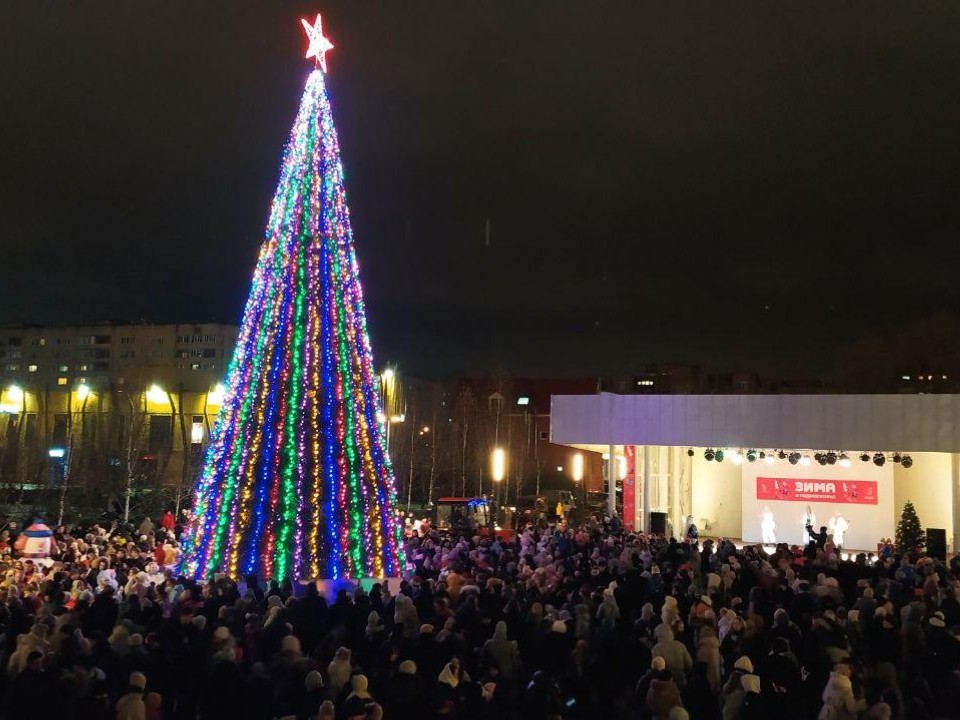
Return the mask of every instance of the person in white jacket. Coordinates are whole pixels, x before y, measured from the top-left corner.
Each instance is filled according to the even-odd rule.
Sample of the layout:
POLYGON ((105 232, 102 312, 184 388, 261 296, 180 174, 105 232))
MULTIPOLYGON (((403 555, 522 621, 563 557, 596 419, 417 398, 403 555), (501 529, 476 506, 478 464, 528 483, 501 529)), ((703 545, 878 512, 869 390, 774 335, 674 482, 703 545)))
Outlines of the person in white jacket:
POLYGON ((839 548, 844 545, 844 537, 849 528, 849 523, 841 513, 836 518, 834 522, 833 533, 834 544, 839 548))
POLYGON ((818 528, 816 516, 809 505, 806 505, 806 511, 801 515, 800 522, 800 540, 798 544, 801 548, 809 544, 810 538, 806 529, 808 525, 814 529, 818 528))
POLYGON ((146 677, 142 673, 134 672, 129 675, 128 688, 116 703, 116 714, 117 720, 146 720, 146 707, 143 699, 146 686, 146 677))
POLYGON ((866 709, 866 703, 862 700, 858 703, 853 693, 849 665, 837 663, 832 671, 822 694, 823 705, 818 716, 818 720, 856 720, 859 712, 866 709))

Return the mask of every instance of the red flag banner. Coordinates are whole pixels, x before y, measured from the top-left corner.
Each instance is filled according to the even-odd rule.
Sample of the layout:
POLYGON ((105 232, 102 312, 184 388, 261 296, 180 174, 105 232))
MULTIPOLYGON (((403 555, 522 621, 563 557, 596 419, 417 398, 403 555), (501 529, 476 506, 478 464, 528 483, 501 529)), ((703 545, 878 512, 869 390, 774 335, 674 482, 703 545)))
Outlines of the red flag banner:
POLYGON ((821 502, 878 505, 877 482, 860 480, 824 480, 757 477, 757 498, 761 500, 821 502))
POLYGON ((636 467, 636 447, 632 445, 624 445, 625 468, 626 472, 623 482, 623 520, 625 528, 631 532, 635 530, 635 511, 634 507, 635 501, 636 467))

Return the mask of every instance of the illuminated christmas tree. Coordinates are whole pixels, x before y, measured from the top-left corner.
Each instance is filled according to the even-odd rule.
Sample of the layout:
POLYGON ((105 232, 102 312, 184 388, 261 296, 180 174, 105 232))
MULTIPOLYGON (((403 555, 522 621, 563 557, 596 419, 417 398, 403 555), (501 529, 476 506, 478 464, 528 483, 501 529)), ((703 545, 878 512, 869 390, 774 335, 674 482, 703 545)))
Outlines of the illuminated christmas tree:
POLYGON ((200 579, 222 571, 233 577, 253 573, 268 579, 399 577, 403 564, 400 524, 394 511, 396 499, 395 481, 386 446, 381 403, 368 334, 345 192, 339 146, 325 81, 325 52, 333 47, 323 35, 319 14, 314 24, 302 21, 311 42, 306 57, 316 57, 317 67, 309 76, 282 161, 280 177, 227 379, 227 392, 217 419, 195 494, 194 516, 185 545, 185 573, 200 579))

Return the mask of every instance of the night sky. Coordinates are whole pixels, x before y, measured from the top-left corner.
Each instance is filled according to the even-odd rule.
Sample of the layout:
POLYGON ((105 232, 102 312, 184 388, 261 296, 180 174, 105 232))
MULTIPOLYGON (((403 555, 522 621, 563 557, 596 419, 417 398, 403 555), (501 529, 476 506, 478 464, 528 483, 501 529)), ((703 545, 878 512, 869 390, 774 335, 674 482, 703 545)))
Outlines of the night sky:
POLYGON ((238 322, 278 173, 279 159, 309 69, 299 17, 320 13, 335 48, 327 58, 375 357, 419 375, 449 375, 502 368, 513 373, 592 375, 662 361, 794 375, 827 372, 841 347, 867 333, 891 333, 923 317, 960 310, 960 4, 940 3, 684 3, 513 1, 204 2, 7 3, 0 37, 0 322, 70 323, 99 319, 238 322))

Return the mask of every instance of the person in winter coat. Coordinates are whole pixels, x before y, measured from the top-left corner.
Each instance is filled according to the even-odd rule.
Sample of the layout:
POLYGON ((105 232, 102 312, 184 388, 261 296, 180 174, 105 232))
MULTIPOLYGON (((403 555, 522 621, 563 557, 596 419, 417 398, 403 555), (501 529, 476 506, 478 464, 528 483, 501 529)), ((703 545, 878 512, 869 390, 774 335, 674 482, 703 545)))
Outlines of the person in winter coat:
POLYGON ((349 648, 341 647, 336 652, 334 657, 328 666, 328 681, 329 679, 328 694, 329 698, 335 700, 340 696, 342 690, 349 681, 352 671, 351 660, 352 652, 349 648))
POLYGON ((666 666, 664 658, 657 656, 651 660, 650 668, 638 681, 635 691, 636 704, 639 711, 639 716, 640 720, 648 720, 651 716, 650 710, 647 704, 647 695, 653 680, 658 678, 660 674, 665 670, 666 666))
POLYGON ((655 634, 658 641, 652 650, 652 655, 663 657, 667 668, 670 672, 678 688, 682 688, 686 680, 686 675, 692 667, 693 661, 685 645, 681 642, 675 639, 673 632, 666 622, 656 627, 655 634))
POLYGON ((705 663, 707 667, 707 678, 709 682, 711 691, 715 693, 719 692, 721 679, 720 654, 719 650, 720 644, 712 627, 705 626, 700 629, 700 636, 696 652, 696 661, 705 663))
POLYGON ((838 663, 832 672, 822 694, 823 705, 818 716, 818 720, 857 720, 858 711, 866 709, 864 702, 861 708, 855 699, 850 678, 850 668, 847 664, 838 663))
POLYGON ((684 706, 692 717, 699 719, 711 720, 716 717, 718 709, 717 694, 712 691, 707 676, 708 672, 706 663, 698 661, 694 663, 692 671, 686 685, 681 694, 682 701, 684 706))
POLYGON ((760 673, 765 707, 770 715, 782 718, 795 717, 800 700, 801 678, 799 666, 795 657, 791 652, 788 640, 782 637, 774 639, 772 651, 762 663, 760 673))
POLYGON ((562 703, 559 689, 547 673, 540 671, 536 671, 525 691, 522 702, 523 712, 522 717, 532 720, 561 720, 562 703))
POLYGON ((49 628, 46 624, 36 623, 31 628, 30 632, 20 635, 17 639, 16 649, 9 658, 7 666, 7 671, 10 676, 14 676, 25 669, 27 664, 27 659, 31 653, 36 651, 45 654, 49 651, 49 643, 47 639, 49 628))
POLYGON ((414 720, 423 716, 421 704, 424 699, 424 690, 422 682, 418 674, 416 664, 410 660, 406 660, 400 663, 397 674, 387 682, 384 692, 383 703, 385 712, 388 716, 397 720, 414 720))
POLYGON ((43 653, 35 650, 29 653, 24 669, 9 683, 6 705, 7 717, 16 718, 40 717, 45 716, 50 711, 49 694, 53 685, 42 668, 43 653))
POLYGON ((130 675, 127 689, 117 702, 116 711, 117 720, 146 720, 146 706, 144 702, 144 697, 147 678, 141 673, 135 672, 130 675))
POLYGON ((744 675, 753 674, 753 664, 747 656, 742 656, 735 663, 734 668, 721 692, 722 714, 722 720, 739 720, 742 702, 745 692, 741 681, 744 675))
POLYGON ((507 679, 514 679, 520 672, 520 658, 516 641, 507 640, 507 624, 503 621, 499 621, 495 627, 493 637, 485 642, 482 649, 482 657, 487 663, 495 664, 499 671, 499 675, 507 679))
POLYGON ((646 699, 649 710, 653 720, 667 720, 671 709, 682 705, 678 688, 669 669, 664 669, 651 682, 646 699))
POLYGON ((769 716, 766 711, 761 693, 761 685, 760 678, 754 674, 745 674, 741 679, 741 684, 744 692, 739 715, 740 720, 766 720, 769 716))

